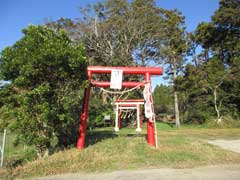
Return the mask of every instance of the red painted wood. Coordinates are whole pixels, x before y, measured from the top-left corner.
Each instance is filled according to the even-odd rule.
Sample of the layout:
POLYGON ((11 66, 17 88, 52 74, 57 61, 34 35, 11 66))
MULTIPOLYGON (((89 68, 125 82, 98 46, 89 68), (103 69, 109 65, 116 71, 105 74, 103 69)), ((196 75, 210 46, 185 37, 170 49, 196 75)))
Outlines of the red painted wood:
MULTIPOLYGON (((147 122, 147 140, 149 145, 152 146, 156 146, 155 142, 154 129, 154 122, 152 122, 150 118, 149 118, 147 122)), ((150 81, 150 74, 148 73, 146 73, 145 77, 145 81, 150 81)), ((152 103, 152 100, 149 96, 149 98, 152 103)))
POLYGON ((93 74, 110 74, 112 70, 123 70, 123 74, 139 74, 146 75, 144 74, 149 73, 151 75, 162 75, 163 69, 160 67, 117 67, 99 66, 89 66, 87 70, 93 74))
MULTIPOLYGON (((142 82, 122 82, 122 87, 127 87, 129 88, 138 86, 143 87, 144 87, 144 83, 142 82)), ((104 81, 91 81, 92 86, 103 87, 110 87, 110 82, 104 81)))
POLYGON ((83 149, 85 145, 86 131, 87 126, 88 112, 89 103, 90 93, 90 87, 88 88, 86 88, 84 94, 84 100, 83 102, 82 113, 80 117, 79 135, 77 142, 77 148, 79 149, 83 149))

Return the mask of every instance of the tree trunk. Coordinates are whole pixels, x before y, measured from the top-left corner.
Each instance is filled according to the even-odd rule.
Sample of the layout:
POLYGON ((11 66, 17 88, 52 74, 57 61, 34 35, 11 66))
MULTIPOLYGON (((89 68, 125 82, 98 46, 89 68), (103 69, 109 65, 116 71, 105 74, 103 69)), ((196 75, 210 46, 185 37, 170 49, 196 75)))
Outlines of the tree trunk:
MULTIPOLYGON (((175 124, 178 129, 180 126, 179 112, 178 99, 177 91, 176 91, 174 87, 174 98, 175 114, 175 124)), ((174 66, 173 71, 173 81, 175 87, 175 82, 177 75, 177 67, 175 58, 174 57, 174 61, 173 68, 174 66)))
POLYGON ((178 92, 174 91, 174 98, 175 112, 175 119, 176 117, 175 123, 177 128, 181 127, 180 126, 179 113, 178 102, 178 98, 177 93, 178 92))
POLYGON ((184 122, 188 122, 188 118, 189 110, 187 109, 184 114, 184 122))
POLYGON ((99 17, 95 16, 94 27, 94 32, 96 37, 98 37, 98 27, 97 26, 98 22, 98 18, 99 17))
POLYGON ((220 123, 222 119, 221 118, 220 112, 217 105, 217 87, 215 87, 213 92, 214 96, 214 104, 217 115, 217 123, 220 123))

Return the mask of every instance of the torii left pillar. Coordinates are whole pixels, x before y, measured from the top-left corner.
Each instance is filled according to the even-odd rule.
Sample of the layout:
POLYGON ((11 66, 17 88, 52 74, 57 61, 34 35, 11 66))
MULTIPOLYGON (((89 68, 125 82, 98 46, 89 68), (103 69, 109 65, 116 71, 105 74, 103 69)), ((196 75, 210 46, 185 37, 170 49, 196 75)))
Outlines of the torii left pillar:
POLYGON ((84 96, 84 102, 82 108, 82 113, 80 117, 80 124, 79 131, 79 135, 77 143, 77 148, 79 149, 83 149, 85 145, 86 132, 87 124, 88 112, 89 100, 91 87, 89 87, 85 89, 84 96))

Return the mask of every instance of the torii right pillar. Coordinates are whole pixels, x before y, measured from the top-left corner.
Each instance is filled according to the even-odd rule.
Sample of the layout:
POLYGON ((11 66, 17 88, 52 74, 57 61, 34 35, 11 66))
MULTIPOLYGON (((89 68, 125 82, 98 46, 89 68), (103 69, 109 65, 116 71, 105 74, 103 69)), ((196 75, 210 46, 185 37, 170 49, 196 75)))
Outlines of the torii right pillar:
MULTIPOLYGON (((156 147, 155 134, 154 123, 156 123, 152 120, 151 116, 149 119, 148 117, 147 124, 147 141, 150 146, 152 146, 156 147)), ((145 76, 145 80, 148 84, 149 82, 151 87, 151 80, 150 73, 146 73, 145 76)), ((150 97, 148 97, 151 104, 152 106, 152 97, 150 94, 150 97)), ((152 107, 153 109, 153 106, 152 107)))

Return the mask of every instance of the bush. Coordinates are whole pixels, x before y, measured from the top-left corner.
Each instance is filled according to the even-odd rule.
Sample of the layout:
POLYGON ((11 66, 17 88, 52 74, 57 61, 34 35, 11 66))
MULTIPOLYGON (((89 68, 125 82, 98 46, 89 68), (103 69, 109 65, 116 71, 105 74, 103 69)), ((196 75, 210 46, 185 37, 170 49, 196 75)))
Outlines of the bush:
POLYGON ((205 127, 206 126, 210 128, 240 128, 240 121, 232 118, 231 116, 227 115, 223 117, 222 118, 221 122, 218 123, 216 117, 213 117, 206 121, 205 127))
POLYGON ((111 119, 111 120, 115 118, 112 105, 109 103, 102 104, 104 103, 100 100, 101 98, 99 94, 95 94, 97 92, 93 92, 94 94, 90 99, 89 112, 89 117, 88 128, 91 129, 98 127, 102 127, 105 125, 104 118, 105 115, 110 115, 111 119))
POLYGON ((10 95, 11 99, 5 96, 0 99, 9 99, 3 106, 12 108, 11 115, 12 120, 9 124, 10 128, 18 134, 18 138, 28 145, 34 145, 37 149, 39 154, 42 155, 57 148, 67 146, 75 142, 78 134, 79 118, 82 95, 83 83, 86 78, 86 65, 83 45, 78 44, 74 44, 71 39, 67 36, 66 32, 61 30, 57 32, 48 28, 41 26, 31 26, 23 30, 24 37, 18 41, 12 46, 4 49, 1 54, 0 61, 0 77, 7 81, 11 82, 8 90, 12 93, 5 93, 10 95))
POLYGON ((22 165, 27 162, 30 161, 31 161, 37 158, 37 152, 32 148, 27 148, 27 149, 23 151, 17 155, 15 155, 11 157, 6 160, 6 166, 8 169, 12 169, 18 167, 16 166, 22 165))

